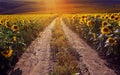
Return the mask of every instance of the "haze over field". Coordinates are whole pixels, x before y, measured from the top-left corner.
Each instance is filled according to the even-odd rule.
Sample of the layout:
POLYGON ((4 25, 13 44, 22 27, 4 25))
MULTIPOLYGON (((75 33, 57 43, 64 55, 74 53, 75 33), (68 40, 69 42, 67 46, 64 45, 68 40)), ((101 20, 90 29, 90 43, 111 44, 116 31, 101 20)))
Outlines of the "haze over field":
POLYGON ((118 0, 0 0, 0 14, 9 14, 24 13, 93 13, 108 12, 119 12, 120 10, 120 1, 118 0))

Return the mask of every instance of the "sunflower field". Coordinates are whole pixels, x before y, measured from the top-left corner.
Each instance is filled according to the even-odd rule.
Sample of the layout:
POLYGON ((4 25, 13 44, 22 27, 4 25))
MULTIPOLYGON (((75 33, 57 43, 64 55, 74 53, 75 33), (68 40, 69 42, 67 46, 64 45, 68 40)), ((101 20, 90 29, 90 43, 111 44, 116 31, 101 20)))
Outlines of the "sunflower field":
POLYGON ((37 33, 40 32, 42 32, 47 25, 49 25, 50 22, 55 18, 54 15, 47 14, 45 15, 37 15, 31 14, 33 15, 0 15, 0 74, 3 74, 9 72, 9 70, 13 68, 15 64, 18 60, 22 54, 26 49, 31 42, 38 36, 39 36, 41 35, 37 33))
POLYGON ((115 57, 120 58, 120 13, 105 13, 101 14, 74 14, 70 15, 72 14, 67 14, 63 15, 63 19, 64 21, 68 26, 68 27, 78 34, 79 34, 80 37, 85 41, 92 47, 96 49, 96 51, 98 51, 100 55, 107 57, 112 56, 116 59, 117 58, 115 57))

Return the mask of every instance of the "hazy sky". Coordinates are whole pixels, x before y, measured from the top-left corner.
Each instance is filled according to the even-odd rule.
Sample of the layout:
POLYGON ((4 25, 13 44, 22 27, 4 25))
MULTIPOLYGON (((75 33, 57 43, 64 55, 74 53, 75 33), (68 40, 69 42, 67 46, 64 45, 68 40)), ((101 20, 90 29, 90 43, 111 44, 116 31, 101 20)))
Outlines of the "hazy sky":
POLYGON ((102 12, 119 12, 120 10, 120 0, 0 0, 0 13, 12 13, 10 14, 19 13, 86 13, 99 12, 97 13, 102 12))

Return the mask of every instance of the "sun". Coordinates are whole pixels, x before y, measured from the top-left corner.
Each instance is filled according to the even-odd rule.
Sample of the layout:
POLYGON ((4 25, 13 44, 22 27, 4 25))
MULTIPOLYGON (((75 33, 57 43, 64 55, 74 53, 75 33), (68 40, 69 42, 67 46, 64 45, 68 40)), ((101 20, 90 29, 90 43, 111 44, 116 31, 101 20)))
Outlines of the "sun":
POLYGON ((66 0, 44 0, 44 3, 46 12, 50 12, 48 13, 52 12, 50 13, 56 13, 60 10, 62 5, 64 5, 65 1, 66 0))

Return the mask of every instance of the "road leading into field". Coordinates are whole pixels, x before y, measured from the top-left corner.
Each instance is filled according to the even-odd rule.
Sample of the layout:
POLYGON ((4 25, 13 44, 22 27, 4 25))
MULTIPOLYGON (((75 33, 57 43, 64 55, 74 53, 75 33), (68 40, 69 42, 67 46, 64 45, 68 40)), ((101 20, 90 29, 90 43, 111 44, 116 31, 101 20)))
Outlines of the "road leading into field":
POLYGON ((86 66, 89 72, 89 73, 86 74, 85 72, 83 75, 116 75, 113 70, 109 68, 105 65, 107 63, 99 57, 96 51, 95 53, 95 50, 91 49, 83 40, 78 37, 80 36, 78 36, 66 26, 64 22, 61 20, 61 24, 63 28, 63 30, 65 34, 68 39, 69 42, 73 47, 74 48, 76 49, 78 53, 82 56, 82 60, 83 62, 86 66))
MULTIPOLYGON (((56 20, 57 19, 53 20, 53 22, 49 25, 48 26, 42 33, 42 35, 40 32, 40 36, 36 38, 37 39, 33 41, 26 51, 19 60, 15 67, 13 73, 12 71, 12 75, 50 75, 48 74, 51 69, 52 65, 50 59, 50 41, 52 37, 52 31, 54 28, 55 22, 56 24, 56 20)), ((114 71, 106 66, 106 61, 100 58, 95 50, 91 49, 90 46, 89 46, 81 39, 80 38, 80 37, 68 28, 62 20, 61 19, 61 24, 64 32, 69 42, 73 47, 74 48, 78 51, 77 52, 81 55, 79 65, 80 63, 80 68, 81 72, 80 75, 118 75, 114 73, 114 71)))
POLYGON ((19 60, 14 69, 14 73, 13 71, 12 75, 48 75, 50 68, 50 58, 49 60, 50 54, 50 42, 52 35, 51 37, 52 33, 52 30, 54 27, 56 20, 56 19, 42 32, 41 36, 40 36, 35 40, 33 41, 26 51, 19 60))

